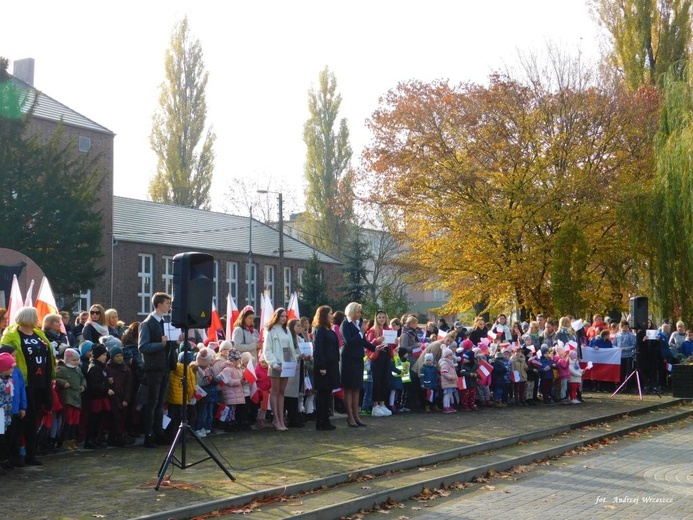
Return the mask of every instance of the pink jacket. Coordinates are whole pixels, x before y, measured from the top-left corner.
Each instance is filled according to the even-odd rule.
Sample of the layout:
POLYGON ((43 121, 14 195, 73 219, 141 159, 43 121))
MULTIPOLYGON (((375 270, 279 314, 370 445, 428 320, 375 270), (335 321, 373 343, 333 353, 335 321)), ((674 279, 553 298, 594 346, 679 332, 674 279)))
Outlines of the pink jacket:
POLYGON ((558 376, 559 379, 569 379, 571 375, 570 370, 569 363, 569 359, 565 358, 561 358, 559 355, 554 356, 554 361, 556 364, 558 376))
POLYGON ((453 388, 457 389, 457 383, 458 377, 456 372, 454 363, 450 360, 446 358, 442 358, 439 362, 440 377, 441 387, 443 389, 453 388))
POLYGON ((222 402, 227 405, 245 404, 245 400, 242 383, 243 373, 241 369, 234 366, 232 362, 219 359, 213 364, 213 370, 219 379, 226 379, 226 383, 222 380, 219 384, 219 388, 221 392, 222 402))

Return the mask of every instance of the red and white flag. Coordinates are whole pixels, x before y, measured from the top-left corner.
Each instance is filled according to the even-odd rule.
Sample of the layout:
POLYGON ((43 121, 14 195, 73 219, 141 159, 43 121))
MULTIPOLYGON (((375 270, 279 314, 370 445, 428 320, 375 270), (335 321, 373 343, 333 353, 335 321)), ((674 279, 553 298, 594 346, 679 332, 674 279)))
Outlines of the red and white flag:
POLYGON ((579 365, 584 369, 591 361, 592 365, 592 369, 582 374, 583 379, 600 381, 619 382, 620 378, 621 360, 621 349, 617 348, 609 348, 597 349, 590 347, 583 347, 582 352, 582 358, 579 365))
POLYGON ((466 380, 465 377, 458 377, 457 384, 458 391, 459 390, 466 390, 467 388, 466 380))
MULTIPOLYGON (((23 301, 18 281, 16 275, 13 275, 11 290, 8 302, 8 309, 7 313, 8 319, 8 324, 11 325, 15 324, 15 319, 17 314, 19 310, 23 305, 23 301)), ((42 323, 40 321, 39 325, 42 323)))
POLYGON ((300 314, 298 302, 298 296, 296 291, 291 294, 287 310, 287 321, 293 319, 300 319, 300 314))
POLYGON ((200 385, 196 385, 195 389, 195 393, 194 396, 198 401, 208 394, 207 393, 200 385))
POLYGON ((511 373, 510 378, 513 383, 519 383, 521 380, 520 372, 516 370, 515 370, 511 373))
POLYGON ((270 320, 274 312, 274 308, 268 293, 264 292, 261 296, 261 305, 260 324, 260 328, 259 332, 261 341, 264 341, 264 334, 266 325, 270 320))
POLYGON ((482 377, 488 377, 491 373, 493 370, 493 366, 486 361, 482 359, 479 362, 479 368, 477 369, 477 373, 482 377))
MULTIPOLYGON (((32 307, 34 306, 33 301, 33 296, 34 280, 32 279, 28 290, 27 291, 24 302, 24 306, 27 307, 32 307)), ((42 323, 42 319, 39 323, 41 325, 42 323)))
POLYGON ((494 340, 496 339, 497 335, 497 334, 492 331, 488 331, 487 335, 487 339, 488 338, 493 341, 494 340))
POLYGON ((336 397, 342 399, 344 399, 344 389, 341 387, 333 390, 332 389, 332 394, 336 397))
MULTIPOLYGON (((35 304, 39 320, 39 324, 42 324, 45 316, 49 314, 57 314, 58 310, 54 295, 46 277, 44 276, 40 284, 35 304)), ((64 323, 61 320, 60 324, 62 333, 66 334, 64 323)))
POLYGON ((233 328, 236 321, 240 313, 230 292, 229 292, 227 296, 227 320, 226 324, 225 337, 227 340, 231 340, 233 328))
POLYGON ((577 342, 573 340, 569 340, 565 345, 566 350, 570 351, 577 350, 577 346, 578 346, 577 342))
POLYGON ((207 337, 210 341, 215 342, 219 340, 218 330, 224 332, 224 328, 220 319, 219 313, 213 301, 212 303, 212 310, 210 327, 206 331, 207 337))
POLYGON ((244 374, 243 376, 245 380, 250 386, 250 399, 256 404, 260 402, 260 394, 257 385, 257 378, 252 360, 250 360, 246 366, 244 370, 244 374))
POLYGON ((665 362, 665 367, 668 372, 672 372, 673 369, 673 365, 671 363, 667 362, 665 362))

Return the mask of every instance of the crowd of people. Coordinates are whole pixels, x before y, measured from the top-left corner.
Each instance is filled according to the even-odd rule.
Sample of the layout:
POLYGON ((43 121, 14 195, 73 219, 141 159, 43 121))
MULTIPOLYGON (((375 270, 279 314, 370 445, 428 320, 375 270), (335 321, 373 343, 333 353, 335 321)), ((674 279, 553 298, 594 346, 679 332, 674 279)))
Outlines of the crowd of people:
POLYGON ((153 311, 143 322, 121 323, 117 311, 95 304, 72 323, 68 313, 46 315, 40 325, 36 308, 22 307, 9 325, 4 308, 0 310, 1 343, 0 352, 0 405, 4 427, 0 440, 0 472, 26 465, 42 465, 39 454, 55 450, 95 449, 132 444, 142 435, 145 448, 169 445, 184 417, 201 438, 215 431, 238 431, 269 428, 281 431, 305 426, 312 419, 317 430, 328 431, 338 428, 333 421, 335 411, 345 413, 347 427, 366 428, 365 417, 385 417, 414 410, 448 413, 494 407, 560 403, 574 405, 582 402, 583 379, 597 391, 613 391, 618 383, 594 381, 581 361, 583 348, 620 349, 622 382, 635 369, 640 370, 645 391, 659 392, 668 382, 669 366, 693 355, 693 331, 679 320, 673 333, 666 321, 658 329, 631 331, 628 321, 613 322, 598 313, 588 325, 567 315, 558 321, 538 314, 535 321, 509 323, 503 313, 490 323, 478 316, 469 330, 456 321, 451 327, 443 320, 420 327, 416 316, 409 314, 391 319, 381 310, 370 321, 361 318, 362 306, 352 301, 342 313, 321 305, 313 318, 289 318, 286 309, 277 308, 262 331, 257 328, 255 311, 250 305, 241 310, 228 339, 222 333, 199 342, 187 337, 167 338, 165 320, 171 308, 171 296, 157 292, 152 299, 153 311))

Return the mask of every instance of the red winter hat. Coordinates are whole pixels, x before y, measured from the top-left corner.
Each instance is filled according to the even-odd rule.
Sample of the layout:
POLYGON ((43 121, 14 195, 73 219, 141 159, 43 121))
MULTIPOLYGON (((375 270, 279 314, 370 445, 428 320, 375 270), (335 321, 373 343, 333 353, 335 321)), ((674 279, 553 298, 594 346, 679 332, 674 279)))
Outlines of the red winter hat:
POLYGON ((11 354, 5 352, 5 353, 0 354, 0 372, 3 372, 17 365, 14 358, 11 354))
POLYGON ((462 343, 461 345, 464 351, 468 351, 475 347, 474 346, 473 342, 469 339, 465 339, 462 343))

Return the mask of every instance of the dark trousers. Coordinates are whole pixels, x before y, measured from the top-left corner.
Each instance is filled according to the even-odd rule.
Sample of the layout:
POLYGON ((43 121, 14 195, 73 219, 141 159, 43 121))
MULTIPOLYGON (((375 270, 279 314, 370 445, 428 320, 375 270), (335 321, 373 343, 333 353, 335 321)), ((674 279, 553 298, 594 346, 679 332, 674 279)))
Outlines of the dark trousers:
POLYGON ((164 403, 167 397, 170 377, 170 371, 148 371, 143 382, 146 386, 147 390, 147 402, 144 408, 143 419, 143 423, 144 433, 148 435, 156 433, 161 435, 163 432, 162 424, 163 418, 163 409, 164 403))
POLYGON ((373 402, 387 402, 389 395, 389 384, 388 386, 390 371, 390 356, 389 352, 380 351, 377 359, 371 361, 371 371, 373 380, 372 399, 373 402))
POLYGON ((316 422, 318 426, 324 425, 330 423, 329 418, 329 413, 331 393, 329 390, 321 390, 317 390, 315 399, 316 411, 316 422))

